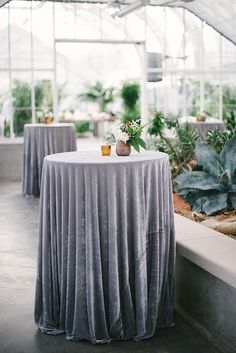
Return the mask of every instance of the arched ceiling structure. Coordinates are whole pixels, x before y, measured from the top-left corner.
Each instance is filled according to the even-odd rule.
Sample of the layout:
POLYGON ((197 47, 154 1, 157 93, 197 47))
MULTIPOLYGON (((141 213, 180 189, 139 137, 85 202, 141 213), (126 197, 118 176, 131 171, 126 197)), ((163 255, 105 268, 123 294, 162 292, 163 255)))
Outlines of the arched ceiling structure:
POLYGON ((151 0, 151 5, 156 5, 176 7, 181 7, 186 9, 193 13, 198 17, 216 30, 224 36, 235 44, 236 44, 236 1, 228 0, 165 0, 151 0))
MULTIPOLYGON (((123 16, 138 9, 146 5, 161 6, 180 7, 184 8, 193 13, 235 44, 236 44, 236 1, 228 0, 86 0, 69 0, 71 1, 63 0, 56 0, 63 2, 78 2, 101 3, 108 3, 117 8, 118 10, 117 12, 118 16, 123 16)), ((0 0, 0 7, 5 5, 10 0, 0 0)))

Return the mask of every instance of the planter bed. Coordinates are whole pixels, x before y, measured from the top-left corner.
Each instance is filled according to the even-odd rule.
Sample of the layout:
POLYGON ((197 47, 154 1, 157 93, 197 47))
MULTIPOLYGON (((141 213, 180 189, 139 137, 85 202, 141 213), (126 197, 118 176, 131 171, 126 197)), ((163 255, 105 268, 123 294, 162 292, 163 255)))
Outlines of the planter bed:
POLYGON ((235 326, 236 318, 236 241, 202 225, 177 214, 175 216, 177 249, 176 294, 176 309, 190 321, 198 327, 215 341, 219 341, 226 351, 231 352, 236 352, 236 330, 235 326))
MULTIPOLYGON (((180 196, 174 193, 173 195, 174 203, 174 208, 176 213, 181 215, 193 221, 196 221, 197 217, 194 217, 194 216, 191 210, 191 206, 180 196)), ((211 222, 215 221, 216 223, 219 222, 222 224, 231 221, 229 220, 233 220, 235 225, 234 233, 235 233, 236 229, 236 210, 231 210, 233 211, 226 211, 217 215, 213 216, 210 216, 202 215, 202 220, 201 218, 200 222, 205 218, 205 221, 201 224, 204 225, 206 220, 210 220, 211 222)), ((235 234, 231 234, 227 234, 227 230, 226 232, 221 232, 232 238, 236 240, 236 238, 235 234)))

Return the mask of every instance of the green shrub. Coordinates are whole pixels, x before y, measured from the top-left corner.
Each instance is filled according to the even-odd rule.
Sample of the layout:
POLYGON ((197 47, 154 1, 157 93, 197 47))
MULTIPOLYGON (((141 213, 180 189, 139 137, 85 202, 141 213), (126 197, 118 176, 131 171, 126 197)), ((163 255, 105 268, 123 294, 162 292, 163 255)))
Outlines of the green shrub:
POLYGON ((226 112, 224 114, 224 120, 227 130, 229 130, 232 134, 236 133, 236 111, 232 110, 234 111, 226 112))
POLYGON ((4 136, 6 137, 10 137, 10 125, 8 124, 4 126, 4 136))
POLYGON ((125 109, 130 110, 134 109, 136 106, 137 102, 139 98, 140 92, 140 87, 138 83, 134 82, 125 82, 122 87, 121 92, 121 97, 123 101, 124 107, 125 109))
POLYGON ((31 92, 30 85, 26 82, 18 80, 13 81, 13 88, 12 92, 13 100, 14 115, 13 119, 14 129, 16 136, 23 136, 24 124, 29 123, 30 123, 32 118, 31 108, 31 92))
POLYGON ((206 142, 216 153, 220 153, 224 146, 226 142, 231 139, 233 135, 231 131, 225 131, 213 130, 208 132, 206 142))
POLYGON ((76 131, 78 134, 82 134, 87 132, 91 132, 92 130, 90 126, 90 123, 88 122, 76 122, 75 127, 76 125, 76 131))
POLYGON ((193 159, 194 155, 194 151, 196 143, 199 139, 198 133, 187 125, 186 127, 181 127, 177 119, 166 119, 162 112, 156 112, 154 116, 149 125, 148 132, 151 136, 156 136, 148 141, 148 148, 158 150, 167 153, 169 156, 171 166, 172 176, 175 177, 181 172, 183 168, 191 168, 189 162, 193 159), (167 132, 171 130, 174 129, 174 138, 169 138, 167 132))
POLYGON ((130 121, 139 120, 140 118, 140 110, 138 104, 139 99, 140 95, 140 85, 136 82, 125 82, 122 87, 121 90, 120 95, 122 99, 124 108, 124 111, 122 115, 122 119, 126 122, 126 121, 130 121))

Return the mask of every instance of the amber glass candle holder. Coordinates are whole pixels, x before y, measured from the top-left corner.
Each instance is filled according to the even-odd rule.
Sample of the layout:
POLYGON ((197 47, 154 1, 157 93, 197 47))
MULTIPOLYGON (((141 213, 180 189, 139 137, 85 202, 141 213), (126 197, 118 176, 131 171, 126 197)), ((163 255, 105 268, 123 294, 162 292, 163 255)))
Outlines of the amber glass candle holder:
POLYGON ((53 121, 52 120, 50 117, 45 117, 44 122, 44 123, 50 125, 48 124, 52 124, 53 121))
POLYGON ((103 145, 101 146, 102 156, 110 156, 111 152, 111 146, 109 145, 103 145))

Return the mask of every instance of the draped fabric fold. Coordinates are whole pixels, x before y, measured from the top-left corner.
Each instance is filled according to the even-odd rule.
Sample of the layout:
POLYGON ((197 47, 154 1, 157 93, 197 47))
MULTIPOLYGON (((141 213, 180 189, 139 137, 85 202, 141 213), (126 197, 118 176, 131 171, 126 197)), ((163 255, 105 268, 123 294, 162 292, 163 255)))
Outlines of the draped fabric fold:
POLYGON ((75 152, 46 157, 44 162, 40 203, 40 220, 37 279, 36 284, 35 321, 41 331, 50 334, 60 334, 65 332, 68 340, 78 340, 85 339, 94 343, 102 343, 111 341, 132 339, 137 341, 152 337, 158 327, 173 326, 173 312, 175 265, 175 244, 171 181, 168 157, 164 153, 148 152, 132 157, 115 157, 105 160, 91 152, 91 164, 90 153, 75 152))
POLYGON ((23 174, 22 191, 24 196, 31 196, 36 197, 40 195, 41 178, 43 162, 45 156, 52 154, 64 152, 76 151, 76 141, 74 124, 53 124, 49 125, 41 124, 25 124, 24 129, 24 142, 23 165, 23 174))

